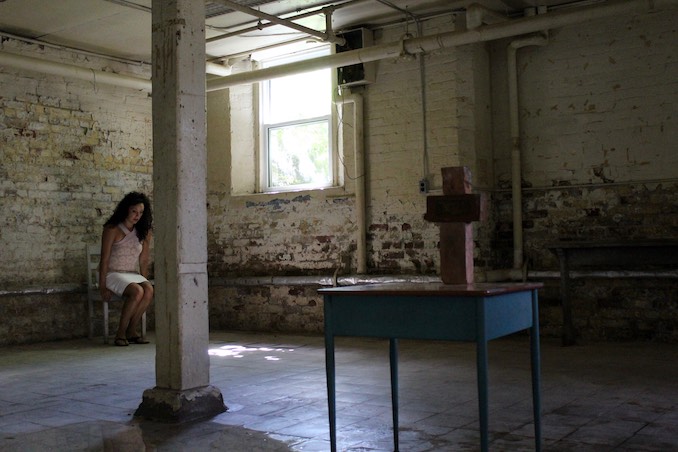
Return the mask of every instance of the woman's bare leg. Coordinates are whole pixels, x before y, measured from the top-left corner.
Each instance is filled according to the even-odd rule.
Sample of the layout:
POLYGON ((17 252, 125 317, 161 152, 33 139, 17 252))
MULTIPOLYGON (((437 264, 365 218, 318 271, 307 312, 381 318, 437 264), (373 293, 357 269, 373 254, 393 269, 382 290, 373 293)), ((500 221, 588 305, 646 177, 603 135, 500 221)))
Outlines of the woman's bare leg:
POLYGON ((125 339, 135 313, 143 297, 143 288, 138 284, 133 283, 128 285, 123 293, 124 302, 121 313, 119 326, 116 334, 116 338, 125 339))
POLYGON ((152 285, 148 282, 145 282, 140 284, 141 289, 143 290, 143 294, 139 302, 135 306, 135 308, 128 325, 126 332, 126 337, 130 338, 133 337, 139 337, 142 335, 138 333, 138 328, 141 322, 141 318, 146 311, 153 300, 154 290, 152 285))

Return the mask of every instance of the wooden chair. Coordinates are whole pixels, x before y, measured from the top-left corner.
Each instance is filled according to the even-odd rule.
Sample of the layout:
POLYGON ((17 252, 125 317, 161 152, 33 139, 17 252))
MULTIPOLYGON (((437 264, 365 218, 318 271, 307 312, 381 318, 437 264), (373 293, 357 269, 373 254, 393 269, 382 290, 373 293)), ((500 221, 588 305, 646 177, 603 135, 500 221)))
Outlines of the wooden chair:
MULTIPOLYGON (((100 294, 98 282, 98 268, 100 260, 101 244, 86 244, 87 268, 87 293, 88 305, 89 325, 88 336, 91 340, 93 336, 94 324, 96 321, 94 317, 94 302, 102 302, 103 320, 103 335, 104 343, 108 345, 109 329, 109 309, 108 302, 104 302, 100 294)), ((146 312, 142 317, 142 337, 146 337, 146 312)), ((114 294, 110 301, 123 301, 123 299, 114 294)))

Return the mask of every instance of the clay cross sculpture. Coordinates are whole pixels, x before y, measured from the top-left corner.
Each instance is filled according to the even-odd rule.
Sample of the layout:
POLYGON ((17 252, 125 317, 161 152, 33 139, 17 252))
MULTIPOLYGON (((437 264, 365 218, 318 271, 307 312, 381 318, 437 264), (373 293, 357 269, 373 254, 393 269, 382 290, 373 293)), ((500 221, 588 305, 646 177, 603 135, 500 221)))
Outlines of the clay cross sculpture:
POLYGON ((473 284, 474 280, 473 243, 473 226, 471 222, 480 220, 482 215, 482 204, 480 195, 471 193, 471 173, 467 167, 449 167, 441 169, 443 181, 443 196, 427 196, 427 211, 423 219, 440 224, 440 234, 441 278, 444 284, 473 284))

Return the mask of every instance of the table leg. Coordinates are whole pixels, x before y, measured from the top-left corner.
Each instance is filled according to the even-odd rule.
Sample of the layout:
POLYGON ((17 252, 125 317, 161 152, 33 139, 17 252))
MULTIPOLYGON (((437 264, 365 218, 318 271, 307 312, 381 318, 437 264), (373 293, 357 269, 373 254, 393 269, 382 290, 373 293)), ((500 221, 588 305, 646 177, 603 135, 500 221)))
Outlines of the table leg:
POLYGON ((572 314, 572 310, 570 302, 569 283, 569 258, 566 250, 559 249, 558 254, 560 262, 561 282, 561 296, 563 323, 562 338, 562 346, 575 345, 575 335, 572 314))
POLYGON ((477 366, 478 394, 481 448, 481 452, 487 452, 489 447, 488 430, 488 397, 487 393, 488 381, 488 373, 487 340, 483 337, 477 341, 477 366))
POLYGON ((394 444, 394 452, 399 452, 399 421, 398 382, 398 340, 395 338, 391 338, 389 342, 390 352, 390 364, 391 386, 392 409, 394 444))
POLYGON ((336 410, 335 387, 335 366, 334 343, 334 337, 330 331, 329 333, 326 326, 325 344, 326 366, 327 389, 328 399, 329 426, 330 432, 331 451, 336 452, 337 445, 336 430, 336 410))
POLYGON ((533 323, 530 330, 531 350, 532 383, 533 401, 533 417, 535 437, 535 451, 538 452, 541 450, 541 424, 540 375, 541 371, 540 366, 540 349, 539 326, 539 320, 538 297, 537 290, 532 290, 532 307, 533 323))
POLYGON ((481 447, 481 452, 487 452, 489 447, 488 432, 488 343, 485 319, 485 306, 486 300, 482 299, 476 299, 476 360, 477 376, 478 398, 481 447))

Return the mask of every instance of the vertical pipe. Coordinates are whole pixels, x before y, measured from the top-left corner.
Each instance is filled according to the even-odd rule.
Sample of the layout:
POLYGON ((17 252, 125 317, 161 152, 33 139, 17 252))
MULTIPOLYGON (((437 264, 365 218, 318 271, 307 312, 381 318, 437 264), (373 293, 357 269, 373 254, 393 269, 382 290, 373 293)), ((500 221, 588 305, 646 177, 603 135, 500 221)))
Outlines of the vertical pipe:
POLYGON ((517 72, 516 64, 517 48, 513 44, 517 41, 513 41, 507 48, 507 62, 508 78, 509 110, 510 135, 511 143, 511 161, 512 199, 513 245, 514 249, 513 254, 513 268, 521 268, 523 260, 522 208, 521 177, 521 163, 520 140, 519 120, 517 72))
POLYGON ((366 274, 366 262, 367 258, 366 245, 366 210, 365 177, 364 139, 363 124, 363 97, 357 94, 353 93, 347 96, 343 96, 335 102, 342 106, 349 103, 353 103, 353 127, 354 129, 353 138, 355 169, 355 186, 357 235, 356 239, 357 267, 357 274, 366 274))
POLYGON ((517 71, 517 50, 522 47, 535 45, 542 46, 547 44, 547 40, 542 34, 522 39, 518 39, 511 42, 507 49, 508 88, 509 96, 509 116, 511 140, 512 182, 513 224, 513 234, 514 250, 513 269, 521 269, 524 262, 522 216, 522 196, 521 183, 522 175, 521 152, 517 71))
POLYGON ((353 95, 354 111, 354 142, 355 164, 356 178, 355 182, 356 198, 356 220, 358 229, 357 244, 357 274, 366 274, 366 257, 367 253, 366 248, 366 196, 365 189, 366 183, 363 128, 363 98, 359 95, 353 95))
MULTIPOLYGON (((426 78, 426 73, 425 56, 423 52, 418 55, 420 81, 421 99, 422 123, 422 162, 423 168, 422 175, 422 179, 426 181, 428 186, 429 167, 428 148, 428 138, 427 134, 428 126, 427 103, 426 78)), ((418 19, 416 22, 417 28, 417 33, 419 37, 423 36, 423 28, 421 23, 418 19)))

